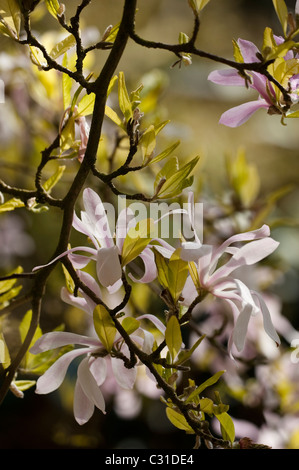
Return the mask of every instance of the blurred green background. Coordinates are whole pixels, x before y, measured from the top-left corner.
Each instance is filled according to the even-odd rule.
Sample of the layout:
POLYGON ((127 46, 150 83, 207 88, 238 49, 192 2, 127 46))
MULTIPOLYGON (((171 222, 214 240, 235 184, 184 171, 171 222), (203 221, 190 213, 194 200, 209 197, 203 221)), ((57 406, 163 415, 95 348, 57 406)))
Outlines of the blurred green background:
MULTIPOLYGON (((201 157, 195 176, 214 200, 221 200, 228 185, 225 161, 227 155, 235 156, 240 148, 244 148, 248 161, 256 165, 261 179, 260 198, 286 185, 293 185, 292 191, 280 200, 274 212, 277 217, 293 220, 291 225, 273 230, 273 236, 281 242, 279 253, 289 267, 285 283, 280 286, 280 294, 283 299, 286 313, 298 328, 298 289, 299 243, 297 221, 299 217, 298 199, 299 165, 299 137, 297 120, 289 120, 286 127, 281 125, 279 116, 269 116, 261 109, 242 127, 231 129, 217 124, 221 114, 230 107, 255 98, 255 93, 242 89, 219 87, 206 80, 209 72, 218 68, 218 64, 194 57, 192 66, 171 67, 177 58, 165 51, 146 50, 130 42, 118 68, 125 73, 128 89, 135 89, 142 81, 149 87, 154 80, 160 84, 159 113, 165 119, 171 119, 164 133, 166 140, 182 140, 178 153, 179 159, 190 159, 196 155, 201 157)), ((94 448, 101 449, 126 448, 192 448, 194 439, 175 429, 166 419, 164 407, 158 400, 143 395, 141 408, 137 407, 136 415, 126 418, 109 403, 110 410, 105 417, 96 411, 89 423, 82 427, 75 423, 72 412, 71 380, 72 374, 59 392, 46 396, 36 396, 32 388, 21 401, 10 394, 1 409, 0 428, 0 448, 94 448)), ((50 123, 55 111, 51 107, 51 98, 42 116, 38 114, 28 122, 27 107, 36 105, 30 99, 20 102, 19 117, 11 109, 24 94, 23 86, 33 94, 40 90, 31 90, 27 75, 22 73, 22 63, 18 54, 21 48, 2 36, 0 42, 0 74, 3 78, 10 98, 0 109, 0 177, 13 184, 27 185, 33 175, 29 163, 39 159, 38 148, 43 148, 52 131, 50 123), (16 78, 16 85, 8 80, 16 78)), ((232 39, 241 38, 251 40, 259 47, 262 43, 264 27, 269 26, 280 35, 280 27, 271 0, 212 0, 202 13, 200 30, 197 45, 200 49, 232 59, 232 39)), ((60 219, 59 211, 52 210, 50 215, 41 213, 34 217, 26 213, 2 214, 0 218, 1 261, 0 270, 6 272, 19 264, 29 270, 50 256, 55 246, 60 219)), ((136 31, 144 38, 176 44, 180 31, 190 35, 192 31, 192 12, 185 0, 139 0, 136 21, 136 31)), ((41 327, 46 330, 62 321, 73 328, 79 327, 81 319, 76 320, 70 311, 66 312, 57 294, 63 280, 62 273, 56 269, 48 286, 41 327)), ((91 37, 97 37, 97 29, 102 33, 109 24, 116 24, 121 17, 123 0, 106 1, 94 0, 82 16, 91 37)), ((42 34, 49 26, 56 28, 54 19, 37 15, 35 27, 42 34)), ((260 410, 239 409, 239 416, 249 417, 258 425, 261 420, 260 410)), ((98 72, 107 52, 98 52, 94 57, 93 69, 98 72)), ((74 0, 64 0, 69 16, 79 2, 74 0)), ((287 1, 289 8, 294 8, 295 1, 287 1)), ((22 313, 13 314, 17 323, 22 313)), ((151 308, 162 308, 158 301, 151 308)), ((72 178, 71 167, 67 177, 72 178)))

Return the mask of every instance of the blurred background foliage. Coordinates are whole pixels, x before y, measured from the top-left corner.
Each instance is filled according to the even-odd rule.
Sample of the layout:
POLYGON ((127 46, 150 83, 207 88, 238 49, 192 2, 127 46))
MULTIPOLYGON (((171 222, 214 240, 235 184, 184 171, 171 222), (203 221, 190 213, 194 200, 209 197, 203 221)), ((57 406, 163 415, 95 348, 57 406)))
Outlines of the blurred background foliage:
MULTIPOLYGON (((279 273, 275 288, 284 315, 299 329, 298 307, 299 303, 299 244, 298 229, 299 137, 297 120, 290 120, 282 127, 279 116, 269 116, 262 109, 243 126, 232 129, 217 124, 222 112, 235 105, 250 100, 251 91, 218 87, 207 81, 208 72, 220 67, 215 63, 194 57, 192 66, 172 67, 176 58, 166 51, 146 50, 130 42, 118 68, 125 73, 128 90, 134 90, 143 82, 144 127, 153 121, 170 120, 158 140, 161 150, 180 138, 181 143, 176 152, 181 162, 200 155, 200 160, 195 173, 194 188, 199 201, 207 202, 207 221, 213 222, 213 207, 220 211, 222 223, 229 212, 241 207, 236 229, 248 228, 247 212, 251 210, 257 218, 249 216, 249 224, 259 220, 272 226, 272 236, 281 242, 275 262, 279 273), (230 162, 239 162, 241 170, 250 165, 250 175, 240 190, 234 176, 239 169, 230 162)), ((97 411, 88 424, 81 427, 74 421, 72 410, 72 390, 74 378, 70 373, 60 390, 47 396, 36 396, 31 388, 22 401, 9 394, 1 409, 0 432, 0 448, 192 448, 194 439, 175 429, 167 420, 163 403, 158 400, 159 390, 144 387, 143 376, 138 382, 139 392, 112 394, 107 383, 107 396, 111 396, 106 417, 97 411)), ((27 51, 1 35, 0 42, 0 78, 4 81, 6 98, 0 109, 0 176, 9 184, 29 188, 43 148, 51 142, 63 113, 60 75, 55 72, 41 73, 29 61, 27 51)), ((286 420, 284 436, 280 436, 281 423, 270 417, 273 441, 279 446, 299 448, 299 391, 297 365, 287 374, 287 367, 291 366, 288 351, 282 359, 273 356, 270 390, 264 383, 270 371, 246 366, 244 382, 239 383, 233 372, 234 364, 230 365, 233 381, 222 391, 224 400, 229 397, 232 417, 250 422, 250 426, 263 430, 267 420, 264 413, 265 389, 270 395, 269 399, 280 417, 286 420)), ((280 34, 280 28, 271 0, 212 0, 202 12, 198 48, 232 59, 232 39, 249 39, 259 47, 262 43, 263 30, 267 26, 272 27, 275 33, 280 34)), ((61 220, 59 209, 34 214, 24 209, 0 214, 0 269, 3 274, 21 265, 25 271, 45 261, 54 251, 61 220)), ((185 0, 138 0, 136 31, 144 38, 176 44, 180 31, 190 35, 192 31, 192 12, 185 0)), ((63 323, 66 329, 80 332, 85 319, 81 313, 62 303, 58 294, 64 282, 62 269, 57 266, 48 284, 41 322, 42 330, 46 331, 63 323)), ((84 41, 96 42, 108 25, 119 22, 123 0, 93 1, 84 14, 84 41)), ((154 298, 148 286, 137 285, 132 302, 135 310, 163 315, 163 306, 158 297, 154 298)), ((57 40, 57 23, 39 6, 34 14, 34 28, 48 45, 57 40)), ((213 351, 208 349, 194 360, 193 378, 202 380, 217 368, 213 351)), ((108 170, 107 158, 114 144, 115 128, 107 118, 99 151, 99 166, 101 170, 108 170)), ((25 311, 21 310, 1 319, 11 350, 18 346, 17 325, 25 311)), ((152 191, 153 177, 149 171, 121 182, 127 189, 152 191)), ((78 161, 65 161, 66 169, 64 177, 55 189, 57 195, 63 195, 79 165, 78 161)), ((97 75, 108 52, 98 51, 92 54, 86 65, 97 75)), ((68 17, 79 3, 74 0, 65 0, 68 17)), ((109 200, 112 195, 99 186, 100 195, 109 200)), ((47 166, 46 174, 51 175, 55 169, 55 163, 47 166)), ((118 152, 114 161, 122 160, 122 152, 118 152)), ((262 273, 259 279, 267 283, 266 275, 262 273)), ((294 8, 294 1, 287 1, 289 8, 294 8)), ((226 236, 225 225, 220 224, 226 236)))

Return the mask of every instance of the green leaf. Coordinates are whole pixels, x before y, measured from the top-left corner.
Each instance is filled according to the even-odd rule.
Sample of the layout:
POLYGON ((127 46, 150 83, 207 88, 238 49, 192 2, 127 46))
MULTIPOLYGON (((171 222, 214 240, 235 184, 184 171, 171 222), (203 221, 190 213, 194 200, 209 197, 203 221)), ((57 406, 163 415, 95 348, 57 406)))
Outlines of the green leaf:
POLYGON ((156 146, 156 134, 155 129, 153 125, 150 125, 147 130, 143 133, 142 137, 140 140, 142 155, 144 164, 150 161, 151 159, 156 146))
POLYGON ((124 74, 123 72, 119 72, 118 92, 119 104, 121 110, 127 122, 131 119, 133 118, 133 113, 132 106, 128 93, 126 86, 124 74))
POLYGON ((21 392, 25 391, 29 389, 36 384, 36 381, 34 380, 17 380, 13 382, 21 392))
POLYGON ((198 13, 208 4, 210 0, 189 0, 189 3, 192 9, 197 13, 198 13))
POLYGON ((72 294, 74 293, 75 287, 75 283, 73 279, 69 273, 69 272, 65 267, 63 264, 61 264, 63 271, 66 283, 67 290, 72 294))
POLYGON ((219 421, 221 425, 221 430, 222 436, 224 440, 228 440, 232 443, 234 442, 235 438, 235 429, 234 424, 232 418, 227 414, 229 413, 223 412, 225 413, 216 414, 215 412, 215 416, 219 421))
POLYGON ((76 117, 78 116, 82 116, 91 115, 93 112, 95 99, 95 95, 92 93, 83 96, 78 105, 78 107, 76 117))
POLYGON ((76 41, 74 36, 71 34, 65 38, 55 45, 52 49, 49 54, 52 59, 55 60, 62 55, 65 54, 68 50, 76 45, 76 41))
POLYGON ((15 39, 15 38, 19 39, 20 28, 21 24, 21 12, 19 4, 17 0, 0 0, 0 21, 4 28, 1 30, 10 36, 15 39))
POLYGON ((109 33, 105 38, 105 42, 114 42, 119 30, 120 23, 119 23, 112 27, 109 33))
POLYGON ((130 262, 138 256, 148 244, 152 238, 151 234, 153 233, 154 227, 154 221, 151 219, 145 219, 137 223, 135 227, 131 227, 127 233, 126 237, 123 244, 122 253, 122 266, 124 266, 130 262))
MULTIPOLYGON (((37 327, 29 347, 23 359, 22 363, 22 367, 25 369, 30 370, 34 368, 36 364, 36 356, 29 352, 30 349, 37 340, 42 336, 42 330, 38 325, 37 327)), ((22 343, 23 343, 29 330, 32 318, 32 310, 29 310, 24 316, 19 326, 19 331, 22 343)))
POLYGON ((202 335, 195 343, 190 349, 185 349, 181 351, 180 352, 176 361, 175 360, 175 365, 179 365, 182 364, 187 361, 191 357, 193 353, 201 343, 206 336, 207 335, 202 335))
MULTIPOLYGON (((2 295, 10 290, 14 286, 17 281, 17 279, 15 278, 13 279, 9 279, 1 281, 0 282, 0 295, 2 295)), ((19 274, 23 272, 23 268, 20 266, 18 266, 15 270, 9 273, 8 272, 8 276, 15 274, 19 274)))
MULTIPOLYGON (((72 84, 72 80, 68 74, 63 73, 62 76, 62 88, 63 96, 64 110, 66 110, 70 105, 72 100, 71 97, 72 84)), ((63 58, 62 65, 66 68, 68 68, 68 63, 67 54, 65 53, 63 58)))
POLYGON ((186 432, 194 434, 193 430, 186 420, 184 416, 180 413, 174 410, 173 408, 167 407, 166 409, 166 413, 167 417, 172 424, 177 428, 186 432))
POLYGON ((168 272, 168 265, 165 259, 162 254, 158 251, 154 249, 155 260, 158 276, 158 280, 161 285, 162 286, 166 289, 168 289, 169 285, 168 272))
POLYGON ((114 322, 109 313, 105 307, 101 305, 97 305, 93 313, 94 326, 97 334, 100 340, 107 351, 111 352, 117 331, 114 322))
POLYGON ((177 302, 185 285, 187 278, 189 273, 188 262, 182 260, 179 255, 180 249, 177 249, 172 255, 169 261, 168 268, 169 291, 174 301, 177 302))
POLYGON ((131 334, 138 329, 140 325, 140 321, 132 317, 125 317, 121 323, 123 327, 129 335, 131 334))
POLYGON ((13 198, 0 205, 0 213, 10 211, 12 211, 18 208, 25 207, 25 205, 22 200, 15 198, 13 198))
POLYGON ((119 117, 115 111, 107 105, 105 107, 105 112, 106 116, 112 120, 116 125, 124 130, 126 130, 125 126, 123 122, 119 117))
POLYGON ((286 4, 284 0, 272 0, 276 13, 280 22, 285 36, 287 35, 288 17, 288 10, 286 4))
POLYGON ((72 149, 75 142, 75 118, 73 115, 69 117, 60 134, 60 149, 62 153, 67 150, 72 149))
POLYGON ((206 398, 199 399, 198 403, 200 406, 200 411, 201 411, 210 415, 213 415, 214 413, 214 404, 212 400, 208 398, 204 397, 206 398))
POLYGON ((298 118, 299 116, 299 110, 297 111, 296 111, 286 115, 285 117, 288 118, 298 118))
POLYGON ((245 154, 244 150, 240 149, 235 160, 227 159, 227 170, 230 182, 231 185, 239 199, 244 207, 250 207, 252 203, 256 200, 260 189, 260 179, 258 171, 255 165, 248 163, 245 154))
POLYGON ((45 0, 45 3, 47 8, 51 15, 57 18, 57 16, 60 12, 61 6, 60 8, 60 4, 58 0, 45 0))
POLYGON ((215 384, 223 374, 226 371, 224 370, 218 372, 208 379, 202 384, 195 389, 189 396, 186 401, 186 403, 192 402, 197 396, 203 392, 206 388, 211 386, 215 384))
POLYGON ((43 185, 43 187, 46 192, 50 192, 53 188, 59 181, 63 175, 66 168, 66 166, 62 166, 64 165, 60 166, 59 166, 56 171, 43 185))
POLYGON ((178 319, 173 315, 172 315, 166 325, 165 338, 166 344, 169 350, 172 360, 173 361, 178 354, 182 344, 182 338, 180 325, 178 319))
POLYGON ((163 151, 151 160, 151 164, 156 163, 160 161, 168 156, 177 148, 180 143, 180 141, 175 142, 175 143, 168 147, 163 151))
MULTIPOLYGON (((169 198, 177 196, 183 191, 183 189, 191 185, 193 181, 193 178, 190 174, 198 162, 199 158, 200 157, 196 157, 187 163, 180 169, 178 170, 176 165, 171 169, 171 159, 167 164, 167 170, 165 175, 166 181, 158 192, 158 198, 169 198)), ((157 182, 157 177, 155 182, 157 182)))
POLYGON ((4 336, 2 332, 0 332, 0 363, 4 369, 6 369, 10 366, 11 362, 9 351, 6 344, 4 336))

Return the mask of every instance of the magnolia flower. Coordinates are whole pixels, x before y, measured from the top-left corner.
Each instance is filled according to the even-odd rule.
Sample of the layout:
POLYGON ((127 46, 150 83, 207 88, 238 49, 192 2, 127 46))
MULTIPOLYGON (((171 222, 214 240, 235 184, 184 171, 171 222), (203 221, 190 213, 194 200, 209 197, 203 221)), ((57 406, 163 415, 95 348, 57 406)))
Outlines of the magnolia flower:
MULTIPOLYGON (((75 268, 79 270, 87 266, 91 259, 96 261, 96 267, 97 277, 101 285, 108 288, 110 292, 115 292, 122 286, 122 268, 119 256, 122 252, 123 243, 129 229, 135 226, 137 222, 129 208, 121 211, 116 224, 116 231, 115 236, 111 233, 105 207, 97 193, 90 188, 86 188, 83 193, 83 202, 85 210, 81 212, 81 219, 74 212, 73 219, 73 227, 78 231, 88 236, 95 247, 81 246, 72 248, 64 252, 50 262, 49 265, 68 254, 75 268), (79 251, 87 252, 90 256, 74 254, 79 251)), ((139 255, 142 258, 145 268, 144 276, 138 281, 142 282, 151 282, 157 275, 154 263, 154 255, 150 249, 145 247, 139 255)), ((45 266, 37 266, 34 270, 40 269, 45 266)))
MULTIPOLYGON (((135 382, 137 371, 136 367, 126 368, 122 359, 108 355, 106 350, 98 338, 86 336, 68 332, 56 332, 45 333, 36 342, 29 352, 37 354, 67 345, 73 344, 82 346, 64 354, 37 380, 36 389, 36 394, 48 394, 59 388, 65 377, 69 366, 74 359, 80 356, 85 356, 81 361, 77 370, 77 378, 75 386, 73 408, 76 421, 81 425, 86 423, 94 413, 94 406, 105 414, 105 401, 100 387, 107 378, 107 357, 111 362, 111 368, 117 384, 124 389, 132 389, 135 382)), ((152 350, 154 339, 153 335, 139 327, 134 333, 130 335, 131 340, 140 345, 143 351, 149 354, 152 350)), ((128 347, 123 341, 118 332, 113 346, 122 354, 129 359, 130 355, 128 347)), ((145 318, 153 322, 158 329, 164 334, 165 326, 153 315, 144 315, 137 318, 140 320, 145 318)))
MULTIPOLYGON (((259 93, 259 99, 244 103, 229 110, 222 114, 219 122, 229 127, 236 127, 241 125, 247 121, 258 109, 263 108, 267 109, 269 113, 277 113, 282 114, 285 103, 281 102, 277 96, 274 88, 271 82, 263 75, 257 72, 251 71, 245 72, 250 78, 249 87, 255 90, 259 93)), ((237 70, 228 70, 217 70, 210 73, 207 79, 219 85, 236 86, 247 86, 248 84, 243 77, 240 76, 237 70)), ((286 89, 290 87, 290 98, 293 103, 298 102, 298 97, 299 75, 291 72, 294 68, 294 64, 290 64, 292 67, 289 72, 287 66, 282 77, 277 77, 279 82, 282 79, 288 83, 283 83, 286 89)), ((258 62, 257 55, 261 53, 258 48, 251 42, 239 38, 237 42, 245 63, 251 63, 258 62)), ((290 61, 295 58, 293 52, 289 51, 284 58, 285 61, 290 61)), ((274 36, 277 46, 283 42, 283 38, 274 36)), ((275 67, 272 72, 275 73, 275 67)))
POLYGON ((182 242, 181 255, 183 260, 195 263, 197 270, 197 280, 189 276, 183 289, 182 296, 186 305, 190 305, 200 293, 206 292, 226 301, 231 307, 236 320, 229 347, 234 343, 239 352, 243 349, 249 321, 251 317, 261 313, 263 317, 264 328, 267 334, 279 345, 280 340, 273 326, 268 308, 261 295, 250 289, 241 281, 232 277, 231 274, 238 268, 248 265, 253 265, 274 252, 279 243, 270 237, 269 226, 263 225, 260 229, 231 236, 218 247, 201 244, 197 236, 196 242, 182 242), (231 245, 241 242, 249 242, 240 247, 231 245), (228 260, 223 263, 223 255, 230 255, 228 260))
MULTIPOLYGON (((135 235, 138 235, 137 221, 132 210, 128 208, 123 209, 120 213, 116 223, 115 234, 111 233, 105 207, 97 193, 90 188, 86 188, 83 193, 83 197, 84 211, 81 211, 81 219, 74 212, 73 219, 73 225, 74 229, 86 235, 91 241, 94 247, 80 246, 72 248, 62 253, 48 264, 50 264, 67 255, 69 256, 75 268, 79 270, 84 268, 92 260, 96 261, 96 269, 97 277, 101 285, 108 288, 110 293, 116 292, 122 285, 122 276, 123 272, 120 257, 123 253, 123 248, 125 239, 130 229, 136 229, 135 235), (87 252, 90 256, 75 254, 74 253, 80 251, 87 252)), ((163 239, 159 238, 149 238, 148 245, 143 248, 135 255, 141 258, 144 266, 144 272, 140 279, 136 279, 130 272, 129 277, 136 282, 148 283, 153 281, 157 276, 157 272, 154 255, 150 241, 155 243, 155 247, 164 255, 170 257, 175 249, 163 239)), ((163 218, 176 213, 186 214, 186 209, 176 209, 168 212, 152 223, 156 224, 163 218)), ((37 266, 34 270, 40 269, 45 266, 37 266)))

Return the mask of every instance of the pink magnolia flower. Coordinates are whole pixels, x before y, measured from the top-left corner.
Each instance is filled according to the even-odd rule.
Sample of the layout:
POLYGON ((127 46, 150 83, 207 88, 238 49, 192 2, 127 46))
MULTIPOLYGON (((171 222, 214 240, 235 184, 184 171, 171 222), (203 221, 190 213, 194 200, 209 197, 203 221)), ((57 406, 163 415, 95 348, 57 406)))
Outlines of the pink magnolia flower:
MULTIPOLYGON (((247 121, 256 111, 262 108, 267 109, 269 113, 274 112, 282 114, 282 108, 284 104, 279 102, 272 84, 265 76, 257 72, 247 70, 246 74, 250 76, 251 81, 248 86, 256 91, 260 94, 257 100, 251 101, 232 108, 222 114, 219 122, 229 127, 236 127, 241 125, 247 121)), ((211 72, 207 79, 219 85, 234 86, 247 86, 245 79, 240 76, 237 70, 228 70, 224 69, 211 72)), ((258 48, 251 42, 239 38, 237 42, 245 63, 251 63, 258 62, 257 56, 260 52, 258 48)), ((299 75, 295 74, 289 78, 290 98, 295 104, 298 100, 298 95, 299 75)), ((294 58, 293 52, 289 51, 283 59, 290 60, 294 58)), ((283 38, 275 36, 275 40, 278 46, 283 42, 283 38)))
MULTIPOLYGON (((135 383, 137 371, 136 367, 126 368, 122 359, 108 355, 102 343, 98 338, 62 331, 46 333, 36 341, 30 352, 37 354, 67 345, 73 344, 81 346, 64 354, 37 380, 36 389, 36 394, 48 394, 59 388, 65 377, 69 366, 74 359, 80 356, 85 356, 80 363, 77 370, 77 378, 75 386, 73 408, 76 421, 81 425, 86 423, 93 415, 95 406, 105 414, 105 401, 100 387, 105 381, 107 377, 107 357, 111 362, 111 368, 117 384, 124 389, 132 389, 135 383)), ((139 327, 129 338, 141 347, 143 351, 149 354, 152 350, 155 336, 139 327)), ((130 358, 130 353, 128 347, 123 341, 121 336, 117 333, 114 345, 125 357, 130 358)), ((156 327, 164 334, 165 326, 155 317, 149 314, 141 316, 137 319, 141 320, 145 318, 153 322, 156 327)))
POLYGON ((279 243, 270 237, 269 226, 263 225, 260 229, 231 236, 218 247, 202 244, 197 237, 196 242, 182 242, 181 255, 182 259, 189 262, 195 262, 198 273, 198 285, 195 284, 192 278, 188 276, 182 295, 185 304, 190 305, 200 293, 207 292, 227 302, 230 306, 235 318, 235 324, 229 346, 235 345, 238 351, 243 350, 249 321, 251 317, 261 313, 263 317, 264 328, 267 334, 279 345, 280 340, 274 328, 269 311, 261 295, 247 287, 242 281, 231 276, 234 271, 240 267, 257 263, 275 251, 279 243), (234 246, 234 244, 242 242, 248 242, 242 246, 234 246), (223 263, 223 255, 229 255, 229 259, 223 263))

